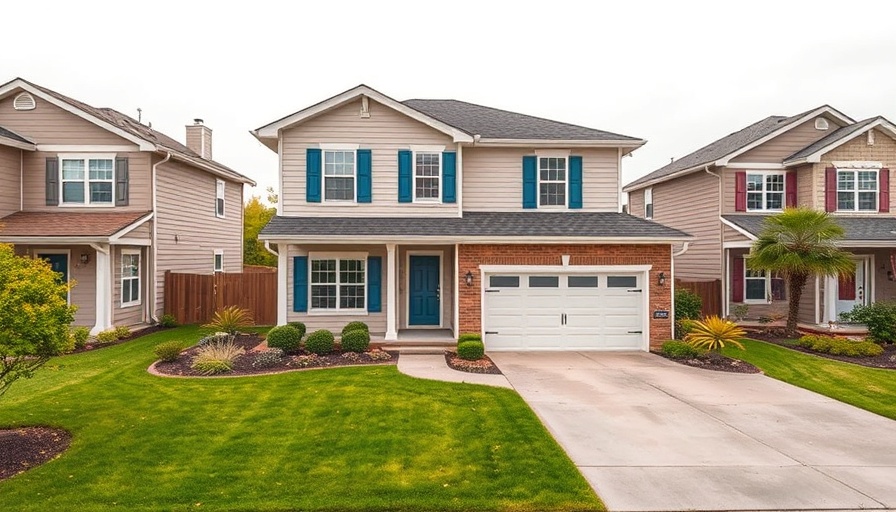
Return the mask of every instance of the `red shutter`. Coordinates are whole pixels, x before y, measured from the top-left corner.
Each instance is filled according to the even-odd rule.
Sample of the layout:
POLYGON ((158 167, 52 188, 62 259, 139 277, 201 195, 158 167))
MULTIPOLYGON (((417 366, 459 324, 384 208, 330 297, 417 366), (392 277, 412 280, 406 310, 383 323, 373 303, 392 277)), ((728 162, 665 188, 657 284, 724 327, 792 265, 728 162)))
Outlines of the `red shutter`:
POLYGON ((835 167, 828 167, 825 171, 825 212, 835 212, 837 209, 837 171, 835 167))
POLYGON ((746 211, 746 171, 735 172, 735 211, 742 212, 746 211))
POLYGON ((744 301, 744 259, 741 257, 734 257, 732 261, 732 273, 731 277, 732 291, 732 302, 739 303, 744 301))
POLYGON ((785 191, 786 207, 797 207, 797 171, 791 171, 786 174, 785 181, 785 191))
POLYGON ((885 168, 879 170, 879 212, 884 213, 888 213, 890 210, 889 169, 885 168))
POLYGON ((838 281, 838 300, 847 301, 851 301, 856 299, 856 282, 854 273, 849 275, 840 275, 838 281))

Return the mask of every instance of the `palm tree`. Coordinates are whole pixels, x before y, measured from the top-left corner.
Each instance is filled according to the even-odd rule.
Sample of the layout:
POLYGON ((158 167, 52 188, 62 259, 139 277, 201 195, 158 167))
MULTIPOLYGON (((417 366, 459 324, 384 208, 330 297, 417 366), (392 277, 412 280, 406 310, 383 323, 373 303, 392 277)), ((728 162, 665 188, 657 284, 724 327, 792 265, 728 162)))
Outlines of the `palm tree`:
POLYGON ((835 276, 852 274, 855 270, 855 264, 849 253, 839 248, 835 243, 844 236, 844 229, 827 213, 802 207, 787 209, 766 219, 763 230, 753 243, 746 264, 748 268, 782 275, 787 281, 790 290, 786 331, 793 336, 796 332, 799 305, 804 287, 810 276, 835 276))

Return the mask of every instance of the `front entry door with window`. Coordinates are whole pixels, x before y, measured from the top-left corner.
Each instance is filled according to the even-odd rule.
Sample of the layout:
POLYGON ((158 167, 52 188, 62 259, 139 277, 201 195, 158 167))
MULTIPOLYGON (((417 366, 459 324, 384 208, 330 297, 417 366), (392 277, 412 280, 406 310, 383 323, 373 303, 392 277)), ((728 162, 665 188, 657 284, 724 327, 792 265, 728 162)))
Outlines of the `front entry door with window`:
POLYGON ((66 283, 68 282, 68 254, 38 254, 37 257, 45 260, 51 265, 53 271, 62 274, 61 278, 61 282, 66 283))
POLYGON ((856 262, 855 274, 851 276, 842 276, 836 280, 837 286, 835 306, 837 317, 842 313, 850 311, 858 304, 868 304, 866 299, 868 292, 865 259, 857 259, 856 262))
POLYGON ((408 323, 413 326, 440 325, 440 256, 410 255, 409 260, 409 306, 408 323))

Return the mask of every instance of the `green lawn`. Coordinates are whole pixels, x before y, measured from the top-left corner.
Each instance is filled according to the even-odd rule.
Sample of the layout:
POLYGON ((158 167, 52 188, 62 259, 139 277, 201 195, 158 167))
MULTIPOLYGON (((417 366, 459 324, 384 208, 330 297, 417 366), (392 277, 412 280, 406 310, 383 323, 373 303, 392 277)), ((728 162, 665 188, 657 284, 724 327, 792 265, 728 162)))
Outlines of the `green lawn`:
POLYGON ((0 427, 46 425, 62 427, 74 433, 73 445, 58 459, 0 483, 2 510, 453 510, 602 510, 602 505, 578 471, 519 396, 513 390, 421 380, 401 375, 394 366, 327 369, 258 377, 222 379, 174 379, 151 376, 144 370, 153 361, 152 346, 169 339, 198 340, 199 332, 194 326, 159 332, 115 347, 53 359, 30 380, 17 382, 0 401, 0 427))
POLYGON ((724 350, 725 355, 747 361, 760 368, 769 376, 783 381, 859 407, 896 420, 896 371, 870 368, 858 365, 846 363, 799 352, 764 342, 748 339, 743 341, 747 351, 730 348, 724 350))

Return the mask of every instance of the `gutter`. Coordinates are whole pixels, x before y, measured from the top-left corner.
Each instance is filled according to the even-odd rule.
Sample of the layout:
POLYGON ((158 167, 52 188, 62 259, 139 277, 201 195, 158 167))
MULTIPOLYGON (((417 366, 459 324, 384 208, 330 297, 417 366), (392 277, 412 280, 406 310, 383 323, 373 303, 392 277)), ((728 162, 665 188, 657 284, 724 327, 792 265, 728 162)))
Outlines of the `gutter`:
POLYGON ((676 328, 675 321, 675 263, 674 265, 675 258, 684 254, 688 251, 690 242, 685 240, 680 250, 676 252, 672 252, 670 260, 670 290, 672 298, 670 307, 672 320, 672 334, 674 338, 676 328))
POLYGON ((722 176, 709 170, 709 165, 704 165, 704 172, 718 179, 718 192, 717 196, 718 204, 718 217, 720 221, 718 231, 720 247, 719 259, 721 283, 721 294, 722 314, 723 318, 727 318, 728 312, 727 302, 728 292, 726 285, 728 281, 727 274, 728 271, 726 266, 727 260, 727 252, 724 247, 724 226, 727 222, 722 218, 724 197, 723 182, 722 176))
MULTIPOLYGON (((154 217, 152 227, 152 247, 151 270, 153 281, 150 291, 151 297, 149 301, 149 318, 158 324, 159 320, 156 315, 157 285, 157 266, 158 244, 158 217, 154 217)), ((171 152, 166 152, 166 157, 152 166, 152 210, 154 215, 157 211, 157 168, 170 160, 172 156, 171 152)))
POLYGON ((279 258, 279 252, 272 249, 270 245, 270 240, 265 240, 264 243, 264 248, 270 253, 275 256, 279 258))

